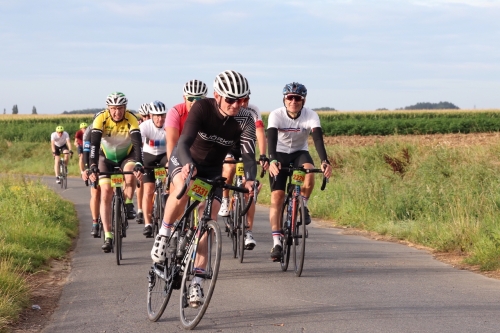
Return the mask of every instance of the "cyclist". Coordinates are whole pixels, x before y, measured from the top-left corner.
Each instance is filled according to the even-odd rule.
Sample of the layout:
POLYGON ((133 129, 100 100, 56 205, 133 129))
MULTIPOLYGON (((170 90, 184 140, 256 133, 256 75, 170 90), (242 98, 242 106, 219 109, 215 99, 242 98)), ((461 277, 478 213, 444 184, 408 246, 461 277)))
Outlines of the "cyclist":
MULTIPOLYGON (((138 206, 136 222, 139 224, 143 224, 144 222, 144 216, 142 206, 144 189, 142 186, 136 189, 137 205, 138 206)), ((140 117, 139 121, 138 119, 139 125, 146 121, 150 119, 149 110, 149 105, 148 103, 144 103, 139 107, 138 112, 140 117)), ((143 145, 144 147, 144 142, 143 145)))
MULTIPOLYGON (((328 160, 323 140, 323 135, 318 115, 311 109, 304 107, 306 101, 307 91, 305 86, 294 81, 283 88, 283 102, 284 106, 271 112, 268 121, 268 149, 270 162, 269 171, 271 191, 270 221, 273 239, 273 247, 271 251, 271 260, 280 261, 282 254, 282 248, 280 244, 280 237, 283 237, 280 222, 284 200, 288 172, 280 171, 281 166, 287 166, 292 163, 296 166, 302 166, 306 168, 314 168, 313 161, 308 150, 308 135, 312 133, 313 140, 321 162, 321 168, 325 177, 330 178, 332 169, 328 160)), ((307 174, 304 183, 301 188, 301 194, 304 200, 305 210, 305 221, 308 225, 311 221, 307 206, 307 202, 314 187, 314 174, 307 174)))
MULTIPOLYGON (((181 189, 189 172, 190 165, 195 165, 195 175, 211 179, 222 174, 222 161, 233 145, 241 147, 247 181, 245 187, 251 191, 256 173, 255 150, 255 123, 248 111, 240 111, 240 107, 249 90, 248 81, 239 73, 231 70, 227 70, 217 75, 214 84, 214 98, 208 98, 197 101, 191 108, 177 146, 173 151, 169 160, 169 169, 175 188, 181 189)), ((162 226, 153 246, 151 253, 152 259, 156 262, 163 262, 166 257, 166 236, 170 235, 175 219, 181 214, 187 201, 187 194, 177 201, 176 195, 170 195, 167 200, 162 226)), ((189 288, 189 303, 191 307, 198 307, 203 301, 203 293, 202 286, 204 279, 195 276, 189 288)), ((202 237, 198 246, 199 251, 195 263, 195 269, 203 274, 206 263, 206 256, 207 250, 206 237, 202 237)), ((212 210, 212 218, 216 220, 222 192, 219 188, 212 210)), ((176 250, 175 240, 167 251, 171 253, 176 250)))
MULTIPOLYGON (((142 177, 142 147, 141 136, 137 119, 130 111, 126 110, 127 99, 123 93, 116 92, 107 96, 107 109, 97 115, 93 122, 93 128, 91 134, 90 159, 90 166, 91 174, 89 178, 92 182, 96 182, 98 177, 101 188, 100 214, 105 234, 105 242, 102 248, 104 252, 111 252, 113 235, 111 231, 111 204, 113 193, 109 176, 99 176, 99 172, 106 172, 113 171, 113 166, 120 166, 123 171, 133 171, 136 178, 140 181, 142 177)), ((127 218, 132 219, 135 215, 132 200, 136 182, 131 175, 125 175, 126 186, 124 192, 127 211, 127 218)))
MULTIPOLYGON (((91 196, 90 203, 90 207, 92 218, 92 223, 91 236, 97 238, 99 234, 99 227, 98 220, 99 216, 100 200, 100 187, 98 184, 97 189, 90 185, 91 196)), ((83 141, 83 160, 84 170, 81 175, 83 180, 86 181, 89 179, 89 175, 90 171, 89 167, 90 141, 93 124, 87 127, 82 137, 83 141)), ((94 120, 95 118, 98 114, 95 115, 94 120)))
POLYGON ((64 153, 64 162, 67 169, 69 159, 67 154, 68 152, 72 154, 70 139, 69 134, 65 131, 63 126, 57 126, 56 131, 51 134, 51 148, 52 154, 54 158, 54 169, 56 177, 56 183, 60 184, 59 169, 58 165, 60 160, 61 153, 64 153))
MULTIPOLYGON (((245 99, 242 106, 251 113, 255 123, 256 131, 256 136, 259 148, 260 154, 259 162, 266 171, 269 165, 269 161, 266 155, 266 148, 267 144, 266 140, 266 136, 260 110, 257 106, 250 104, 249 105, 250 93, 245 99)), ((252 250, 256 245, 256 241, 254 240, 252 232, 255 213, 255 205, 251 205, 247 213, 247 224, 248 228, 245 237, 245 249, 252 250)), ((235 173, 236 165, 234 164, 223 164, 223 177, 227 178, 226 183, 228 184, 232 184, 235 173)), ((221 216, 229 216, 229 190, 225 189, 223 191, 223 197, 220 210, 218 214, 221 216)), ((240 157, 239 151, 230 150, 232 151, 226 156, 226 160, 233 160, 240 157)))
MULTIPOLYGON (((148 167, 156 166, 158 162, 162 166, 167 166, 165 131, 164 127, 167 111, 165 105, 159 101, 155 101, 148 105, 149 109, 150 119, 140 124, 140 129, 144 144, 143 149, 143 153, 144 165, 148 167)), ((144 188, 142 205, 144 209, 145 226, 142 234, 148 238, 153 236, 153 231, 151 218, 152 208, 152 199, 155 188, 155 176, 154 169, 145 169, 142 183, 144 188)))
POLYGON ((183 88, 183 96, 184 102, 174 106, 168 111, 165 126, 167 146, 167 158, 170 156, 179 139, 189 112, 194 103, 198 100, 206 98, 207 92, 208 92, 206 84, 198 80, 191 80, 186 82, 183 88))
POLYGON ((88 125, 87 123, 83 122, 80 124, 80 128, 75 134, 75 138, 74 143, 77 148, 77 150, 79 158, 79 164, 80 172, 82 173, 84 172, 83 157, 83 135, 88 125))

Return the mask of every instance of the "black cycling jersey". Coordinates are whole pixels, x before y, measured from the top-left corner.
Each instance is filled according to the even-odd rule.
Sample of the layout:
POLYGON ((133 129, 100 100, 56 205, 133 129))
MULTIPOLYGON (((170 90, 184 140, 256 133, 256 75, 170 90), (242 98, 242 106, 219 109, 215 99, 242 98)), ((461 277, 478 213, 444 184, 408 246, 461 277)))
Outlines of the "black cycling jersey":
POLYGON ((240 149, 245 169, 245 177, 249 180, 255 180, 257 169, 255 155, 255 143, 256 139, 255 128, 255 123, 249 111, 241 108, 240 111, 235 117, 230 117, 222 115, 214 98, 208 98, 197 101, 192 107, 187 118, 181 135, 178 142, 178 154, 181 165, 194 162, 198 166, 220 166, 222 171, 223 160, 232 147, 240 149))

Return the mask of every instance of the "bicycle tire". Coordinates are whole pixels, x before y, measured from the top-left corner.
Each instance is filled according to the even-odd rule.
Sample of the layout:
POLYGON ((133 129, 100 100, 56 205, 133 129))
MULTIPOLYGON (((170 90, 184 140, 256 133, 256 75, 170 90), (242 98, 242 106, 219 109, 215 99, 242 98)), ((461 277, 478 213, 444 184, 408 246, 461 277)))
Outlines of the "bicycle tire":
POLYGON ((187 258, 189 258, 183 274, 180 291, 180 318, 182 326, 186 329, 193 329, 198 325, 207 309, 213 294, 219 270, 222 250, 222 242, 220 228, 216 221, 211 220, 207 222, 205 234, 207 235, 207 248, 208 246, 206 273, 206 278, 203 284, 204 288, 204 300, 202 305, 197 308, 189 307, 187 298, 190 282, 194 278, 194 274, 193 270, 196 257, 194 242, 191 243, 187 258))
POLYGON ((238 199, 235 199, 234 194, 231 198, 232 202, 231 209, 229 217, 231 229, 230 230, 231 238, 232 242, 233 258, 237 258, 238 256, 238 228, 237 217, 239 213, 237 209, 238 204, 237 203, 238 199))
POLYGON ((148 280, 147 308, 149 320, 155 322, 163 315, 173 290, 172 287, 172 279, 167 282, 168 279, 171 273, 171 268, 167 265, 165 266, 154 264, 149 271, 148 280), (163 277, 157 274, 162 272, 163 277), (160 271, 162 267, 164 271, 160 271))
POLYGON ((120 188, 116 188, 116 192, 114 196, 113 203, 113 210, 114 214, 113 218, 114 232, 114 253, 115 251, 117 265, 120 265, 121 255, 121 246, 122 220, 121 208, 122 204, 120 196, 118 194, 120 188))
POLYGON ((64 184, 63 188, 66 189, 67 189, 67 168, 63 162, 63 167, 64 171, 63 176, 64 174, 63 178, 63 182, 64 184))
POLYGON ((287 202, 292 198, 288 198, 283 206, 283 211, 281 215, 281 221, 280 225, 282 226, 283 236, 281 240, 282 252, 282 257, 280 263, 282 271, 287 271, 289 263, 291 242, 290 239, 290 230, 289 226, 284 222, 288 220, 288 206, 287 202))
POLYGON ((63 169, 63 165, 61 158, 60 156, 59 163, 59 174, 60 186, 62 190, 64 186, 63 175, 64 170, 63 169))
POLYGON ((245 231, 247 220, 247 215, 241 216, 240 215, 244 208, 245 198, 243 193, 238 193, 238 204, 239 208, 238 217, 239 242, 239 262, 241 263, 243 262, 245 247, 245 231))
POLYGON ((291 222, 295 225, 293 234, 292 243, 292 254, 294 265, 294 271, 296 276, 299 277, 301 276, 303 268, 305 256, 306 235, 305 212, 304 203, 302 197, 298 196, 296 199, 296 208, 295 219, 291 222))
POLYGON ((158 223, 159 215, 159 208, 158 206, 159 202, 158 195, 158 191, 156 189, 156 192, 154 196, 153 208, 152 213, 152 220, 153 238, 157 238, 156 237, 159 231, 158 223))

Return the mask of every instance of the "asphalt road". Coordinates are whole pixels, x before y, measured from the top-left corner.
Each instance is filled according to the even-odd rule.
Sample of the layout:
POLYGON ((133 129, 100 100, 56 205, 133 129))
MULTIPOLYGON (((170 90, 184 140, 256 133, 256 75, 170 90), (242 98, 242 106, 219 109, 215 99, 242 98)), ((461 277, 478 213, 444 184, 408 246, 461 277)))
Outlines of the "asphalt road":
MULTIPOLYGON (((278 263, 271 262, 268 258, 272 246, 267 207, 258 207, 254 231, 257 247, 252 251, 246 251, 243 265, 232 257, 230 239, 224 236, 222 263, 214 295, 206 314, 196 329, 202 332, 500 332, 500 281, 451 267, 435 260, 428 253, 398 244, 371 240, 363 237, 342 235, 339 229, 318 228, 314 222, 310 226, 303 274, 299 279, 291 272, 282 272, 278 263)), ((56 188, 52 178, 46 178, 59 194, 74 203, 80 220, 80 233, 72 261, 69 280, 63 291, 58 308, 43 332, 172 332, 183 331, 179 323, 178 291, 174 291, 164 316, 156 324, 148 320, 146 307, 147 273, 151 264, 150 253, 153 240, 142 237, 142 226, 131 220, 127 237, 124 241, 122 266, 116 266, 114 254, 104 254, 100 248, 103 240, 90 237, 91 218, 88 204, 90 195, 81 180, 69 179, 67 191, 56 188)))

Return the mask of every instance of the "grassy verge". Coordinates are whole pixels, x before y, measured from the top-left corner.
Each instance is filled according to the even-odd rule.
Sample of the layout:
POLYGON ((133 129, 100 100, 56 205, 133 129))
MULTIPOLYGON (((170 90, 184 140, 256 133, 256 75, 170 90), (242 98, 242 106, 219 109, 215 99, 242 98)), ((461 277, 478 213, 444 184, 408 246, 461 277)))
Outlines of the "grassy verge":
MULTIPOLYGON (((333 176, 323 193, 319 188, 321 177, 317 177, 317 185, 308 204, 314 217, 335 221, 336 225, 361 228, 433 248, 439 251, 464 254, 467 263, 477 265, 483 270, 495 270, 500 268, 500 177, 500 147, 495 143, 466 147, 426 146, 416 143, 403 143, 395 137, 387 142, 363 147, 351 147, 333 146, 326 148, 335 167, 333 176)), ((264 179, 264 190, 258 199, 262 203, 269 203, 268 179, 264 179)), ((320 160, 311 146, 311 151, 315 161, 320 160)))
MULTIPOLYGON (((0 140, 0 169, 2 173, 19 174, 54 175, 54 160, 51 151, 50 143, 26 142, 11 142, 4 140, 0 140)), ((73 148, 74 156, 70 161, 68 167, 68 172, 70 176, 79 176, 78 157, 76 148, 73 148)))
POLYGON ((75 211, 71 203, 63 200, 55 193, 39 182, 27 181, 20 177, 5 176, 0 178, 0 332, 6 329, 6 324, 16 320, 20 311, 28 305, 30 294, 30 288, 26 281, 28 275, 45 268, 50 258, 59 258, 65 255, 71 245, 71 238, 75 237, 78 223, 75 211))

